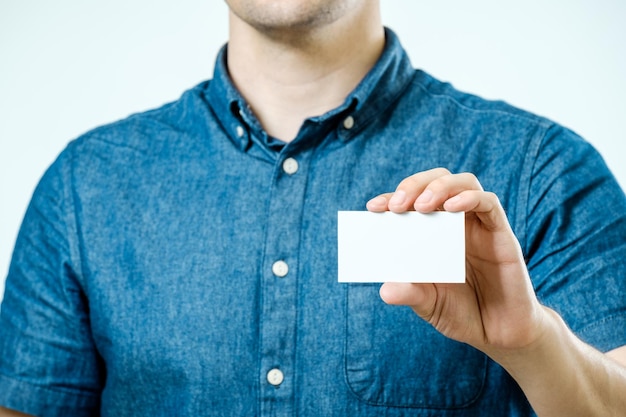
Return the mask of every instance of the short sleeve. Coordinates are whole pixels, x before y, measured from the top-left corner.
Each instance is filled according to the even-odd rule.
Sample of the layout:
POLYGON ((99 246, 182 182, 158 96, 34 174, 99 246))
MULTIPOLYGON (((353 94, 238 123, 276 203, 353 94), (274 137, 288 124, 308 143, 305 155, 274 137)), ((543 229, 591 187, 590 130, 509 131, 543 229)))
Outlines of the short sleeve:
POLYGON ((75 231, 69 183, 68 151, 65 151, 47 171, 35 191, 19 232, 6 283, 5 293, 0 312, 0 405, 38 416, 98 416, 99 399, 104 376, 103 368, 90 333, 88 304, 80 285, 80 266, 71 243, 75 231))
POLYGON ((549 130, 537 152, 533 167, 527 216, 527 238, 525 250, 530 273, 540 300, 558 312, 581 339, 604 352, 626 344, 626 199, 623 191, 596 150, 589 144, 568 130, 556 126, 549 130))

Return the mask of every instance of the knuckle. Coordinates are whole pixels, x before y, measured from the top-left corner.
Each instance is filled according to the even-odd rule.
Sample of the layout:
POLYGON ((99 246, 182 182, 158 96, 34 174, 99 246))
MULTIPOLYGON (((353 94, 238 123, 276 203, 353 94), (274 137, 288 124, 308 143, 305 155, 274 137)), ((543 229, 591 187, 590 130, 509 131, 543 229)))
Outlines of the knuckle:
POLYGON ((420 180, 419 174, 415 174, 408 177, 407 177, 400 182, 400 186, 407 186, 409 187, 414 186, 422 182, 420 180))
POLYGON ((425 171, 419 172, 405 178, 398 184, 397 189, 410 190, 418 190, 428 186, 429 187, 434 184, 445 184, 447 179, 451 177, 451 173, 447 168, 439 167, 425 171))
POLYGON ((483 191, 483 188, 480 182, 476 176, 472 173, 469 172, 459 173, 458 175, 461 180, 464 184, 468 184, 469 188, 483 191))
POLYGON ((492 204, 493 208, 494 207, 502 205, 500 203, 499 197, 493 192, 485 192, 485 195, 488 202, 492 204))
POLYGON ((451 172, 447 169, 443 167, 438 167, 431 170, 432 173, 437 175, 440 176, 444 176, 451 175, 451 172))

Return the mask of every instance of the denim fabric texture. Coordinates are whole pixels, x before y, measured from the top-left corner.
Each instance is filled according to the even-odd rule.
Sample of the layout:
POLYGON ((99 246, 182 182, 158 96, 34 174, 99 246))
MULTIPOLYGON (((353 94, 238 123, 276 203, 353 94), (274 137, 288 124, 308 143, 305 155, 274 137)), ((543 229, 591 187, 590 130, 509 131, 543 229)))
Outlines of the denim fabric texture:
POLYGON ((285 145, 267 136, 230 80, 225 66, 226 46, 219 54, 213 79, 186 92, 178 101, 94 130, 70 143, 42 178, 26 214, 14 251, 0 317, 0 404, 40 416, 445 416, 530 416, 534 414, 519 388, 502 368, 471 347, 446 339, 404 307, 385 306, 378 295, 379 285, 337 283, 337 210, 363 210, 370 197, 393 190, 405 176, 441 165, 454 172, 469 171, 500 198, 523 249, 539 300, 557 310, 579 337, 604 351, 626 344, 626 199, 598 153, 577 135, 553 122, 506 105, 463 93, 412 67, 396 36, 387 29, 387 46, 378 63, 338 109, 305 121, 295 141, 285 145))

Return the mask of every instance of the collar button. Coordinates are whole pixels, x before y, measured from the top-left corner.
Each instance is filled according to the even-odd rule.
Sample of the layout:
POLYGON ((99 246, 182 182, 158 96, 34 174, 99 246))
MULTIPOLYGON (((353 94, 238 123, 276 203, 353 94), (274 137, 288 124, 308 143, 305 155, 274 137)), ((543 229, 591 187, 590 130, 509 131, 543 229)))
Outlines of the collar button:
POLYGON ((343 122, 343 127, 348 130, 352 129, 355 123, 354 118, 351 116, 349 116, 345 118, 343 122))

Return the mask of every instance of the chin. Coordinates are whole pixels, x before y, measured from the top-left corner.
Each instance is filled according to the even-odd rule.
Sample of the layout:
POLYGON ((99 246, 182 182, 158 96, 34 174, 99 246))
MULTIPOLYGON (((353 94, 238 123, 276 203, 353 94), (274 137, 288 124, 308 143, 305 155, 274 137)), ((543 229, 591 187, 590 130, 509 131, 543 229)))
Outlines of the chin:
POLYGON ((340 18, 354 8, 356 4, 368 3, 354 0, 239 0, 227 0, 230 9, 237 17, 256 29, 263 31, 304 30, 313 29, 333 22, 340 18))

